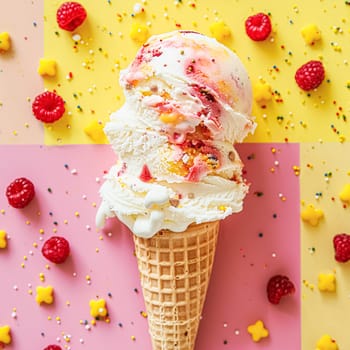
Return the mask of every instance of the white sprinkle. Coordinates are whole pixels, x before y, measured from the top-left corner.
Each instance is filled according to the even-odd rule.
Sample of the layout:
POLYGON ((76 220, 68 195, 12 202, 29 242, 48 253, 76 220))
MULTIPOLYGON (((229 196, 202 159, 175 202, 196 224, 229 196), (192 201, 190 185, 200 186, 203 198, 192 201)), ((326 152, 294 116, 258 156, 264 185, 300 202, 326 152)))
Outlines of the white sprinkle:
POLYGON ((74 34, 72 37, 73 40, 75 41, 79 41, 81 38, 82 37, 78 34, 74 34))
POLYGON ((138 14, 142 12, 142 5, 140 3, 136 3, 133 8, 133 11, 135 15, 138 14))
POLYGON ((182 160, 185 164, 189 161, 190 157, 189 158, 188 154, 184 154, 182 158, 182 160))
POLYGON ((71 172, 71 174, 75 175, 76 173, 77 175, 77 170, 76 169, 72 169, 71 172))

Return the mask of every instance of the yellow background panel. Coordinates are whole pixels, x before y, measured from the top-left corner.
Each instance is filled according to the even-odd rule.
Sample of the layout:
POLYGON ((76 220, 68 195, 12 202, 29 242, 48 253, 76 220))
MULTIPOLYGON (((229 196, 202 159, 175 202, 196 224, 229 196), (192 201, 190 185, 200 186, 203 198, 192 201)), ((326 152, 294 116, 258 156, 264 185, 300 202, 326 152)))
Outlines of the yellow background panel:
POLYGON ((323 334, 331 335, 343 349, 350 349, 350 337, 344 327, 348 327, 350 311, 350 281, 349 277, 350 269, 349 263, 339 263, 334 260, 333 238, 336 234, 350 231, 350 203, 343 203, 338 196, 345 184, 350 184, 350 144, 329 143, 325 144, 317 143, 306 143, 301 145, 301 211, 309 204, 313 204, 315 208, 323 211, 324 215, 317 226, 312 226, 307 223, 301 223, 301 238, 302 276, 303 281, 301 294, 302 298, 302 349, 313 349, 315 342, 323 334), (319 291, 318 286, 318 277, 319 273, 334 273, 336 277, 336 292, 319 291))
POLYGON ((118 85, 119 71, 130 63, 141 44, 133 41, 129 34, 132 23, 138 22, 147 26, 151 35, 178 29, 191 29, 211 36, 209 26, 216 21, 224 21, 231 30, 231 38, 224 43, 237 53, 247 68, 253 84, 263 79, 272 87, 273 97, 263 109, 255 103, 253 109, 258 125, 255 135, 248 138, 248 142, 312 142, 320 140, 336 142, 348 138, 349 124, 346 119, 350 109, 350 69, 347 61, 350 56, 350 6, 343 1, 318 0, 292 1, 215 0, 181 1, 148 0, 141 3, 145 12, 133 16, 134 1, 109 1, 81 0, 88 13, 88 20, 72 34, 58 28, 55 18, 56 10, 63 1, 45 1, 45 57, 55 59, 58 65, 58 76, 44 80, 46 88, 57 91, 66 100, 67 112, 64 118, 45 130, 45 142, 49 144, 80 143, 94 142, 82 131, 93 119, 105 124, 111 112, 120 107, 123 102, 123 95, 118 85), (319 59, 323 61, 326 71, 326 79, 316 92, 306 93, 298 88, 294 80, 295 71, 300 65, 312 59, 319 59), (244 22, 247 17, 260 11, 270 13, 274 31, 266 42, 252 42, 245 33, 244 22), (322 40, 311 46, 305 43, 300 32, 303 27, 313 23, 321 29, 322 40))

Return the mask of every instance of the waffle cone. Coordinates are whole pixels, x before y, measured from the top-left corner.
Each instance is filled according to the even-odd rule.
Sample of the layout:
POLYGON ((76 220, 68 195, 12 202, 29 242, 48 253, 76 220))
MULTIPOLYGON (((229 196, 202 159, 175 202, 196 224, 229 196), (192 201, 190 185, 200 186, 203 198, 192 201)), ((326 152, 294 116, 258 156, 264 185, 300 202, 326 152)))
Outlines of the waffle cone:
POLYGON ((178 233, 166 230, 162 230, 151 238, 146 239, 134 235, 135 249, 148 318, 149 330, 152 340, 153 350, 193 350, 212 269, 215 253, 219 228, 219 221, 190 225, 186 231, 178 233))

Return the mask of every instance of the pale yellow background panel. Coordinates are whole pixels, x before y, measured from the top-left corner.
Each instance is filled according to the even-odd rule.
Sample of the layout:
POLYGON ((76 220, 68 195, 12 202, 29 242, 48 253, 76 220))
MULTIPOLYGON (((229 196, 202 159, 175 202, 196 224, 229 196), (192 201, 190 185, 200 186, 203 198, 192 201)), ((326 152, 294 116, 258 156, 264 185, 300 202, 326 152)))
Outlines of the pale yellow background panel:
POLYGON ((0 53, 0 145, 13 144, 42 144, 44 139, 43 126, 33 117, 31 107, 32 102, 36 95, 42 92, 44 85, 43 79, 37 73, 37 64, 44 51, 42 36, 43 32, 43 10, 41 2, 19 1, 1 1, 2 7, 0 11, 0 33, 7 32, 10 38, 11 46, 9 51, 0 53), (21 9, 19 12, 19 5, 21 9))
POLYGON ((333 236, 341 232, 350 233, 350 204, 341 202, 339 195, 345 184, 350 184, 350 144, 329 143, 325 144, 317 143, 306 143, 301 145, 301 211, 307 204, 312 204, 324 212, 324 217, 315 228, 306 223, 301 224, 301 235, 302 277, 303 281, 302 290, 302 337, 303 349, 314 349, 317 340, 324 334, 330 334, 343 349, 350 349, 350 339, 348 330, 350 319, 350 263, 339 263, 334 260, 333 236), (336 292, 323 292, 318 289, 318 273, 334 273, 336 277, 336 292))

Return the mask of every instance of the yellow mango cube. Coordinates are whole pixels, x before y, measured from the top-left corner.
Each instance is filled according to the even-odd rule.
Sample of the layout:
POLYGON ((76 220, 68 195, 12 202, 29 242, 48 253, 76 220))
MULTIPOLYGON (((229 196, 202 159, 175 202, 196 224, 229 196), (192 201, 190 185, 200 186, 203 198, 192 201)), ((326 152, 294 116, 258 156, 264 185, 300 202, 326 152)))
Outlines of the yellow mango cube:
POLYGON ((320 273, 318 276, 318 287, 320 291, 335 292, 336 290, 336 278, 334 273, 320 273))

